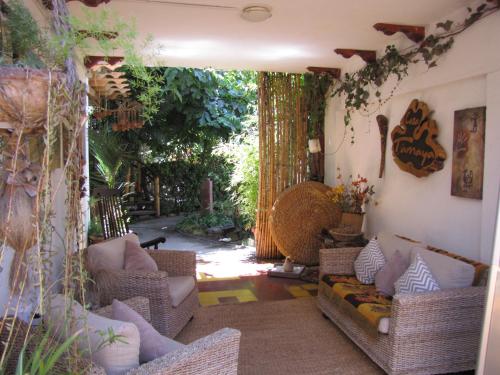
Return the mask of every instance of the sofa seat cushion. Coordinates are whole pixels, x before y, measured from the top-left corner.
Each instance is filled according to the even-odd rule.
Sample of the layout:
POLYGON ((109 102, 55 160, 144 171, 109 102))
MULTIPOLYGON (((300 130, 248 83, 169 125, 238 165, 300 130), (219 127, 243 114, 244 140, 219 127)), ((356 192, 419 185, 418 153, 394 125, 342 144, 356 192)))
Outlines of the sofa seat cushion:
POLYGON ((447 256, 473 266, 475 271, 474 278, 472 285, 475 286, 480 285, 486 285, 485 281, 487 280, 487 276, 489 268, 489 266, 483 263, 449 252, 445 250, 430 246, 427 246, 427 249, 433 252, 447 256))
POLYGON ((104 369, 107 375, 122 375, 139 366, 140 340, 140 334, 137 326, 132 323, 106 318, 85 310, 78 302, 71 300, 63 295, 59 294, 51 297, 43 317, 45 325, 51 330, 58 339, 65 341, 79 330, 83 331, 76 341, 76 345, 82 354, 104 369), (110 331, 120 339, 111 340, 110 331))
POLYGON ((169 290, 171 301, 173 307, 177 307, 185 300, 195 287, 195 281, 193 276, 178 276, 174 277, 168 277, 169 290))
POLYGON ((324 286, 322 290, 327 290, 328 297, 338 304, 338 306, 348 311, 353 313, 352 316, 357 318, 372 330, 387 334, 389 325, 387 320, 391 317, 392 297, 384 295, 376 290, 375 285, 371 285, 361 284, 355 276, 331 275, 324 275, 322 279, 324 286))
POLYGON ((441 289, 465 288, 472 286, 475 274, 475 268, 471 265, 455 258, 419 247, 414 247, 412 250, 412 261, 414 261, 418 254, 426 263, 441 289))
POLYGON ((390 233, 385 232, 381 232, 377 234, 377 240, 380 246, 381 250, 384 255, 386 259, 391 259, 396 251, 399 251, 404 261, 409 265, 411 262, 411 251, 414 246, 425 246, 424 244, 418 241, 401 236, 390 233))

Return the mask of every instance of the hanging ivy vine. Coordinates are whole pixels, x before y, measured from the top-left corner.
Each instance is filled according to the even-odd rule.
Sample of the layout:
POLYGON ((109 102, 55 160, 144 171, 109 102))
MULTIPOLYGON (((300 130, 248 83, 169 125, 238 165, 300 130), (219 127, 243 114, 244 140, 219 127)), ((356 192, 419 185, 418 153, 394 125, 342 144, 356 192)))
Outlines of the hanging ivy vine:
POLYGON ((437 67, 438 59, 453 46, 455 36, 463 32, 480 20, 498 10, 499 2, 485 2, 473 9, 468 7, 468 15, 462 22, 448 21, 436 23, 437 32, 428 36, 419 44, 400 51, 393 45, 387 46, 383 56, 368 64, 363 68, 353 73, 346 73, 342 80, 337 81, 331 96, 344 96, 346 112, 344 119, 345 126, 352 132, 351 143, 354 143, 354 128, 351 123, 351 116, 354 111, 361 111, 369 115, 377 111, 393 97, 395 91, 403 79, 407 76, 410 65, 422 62, 429 68, 437 67), (382 97, 381 88, 391 77, 395 77, 397 82, 386 98, 382 97), (376 109, 370 112, 369 106, 376 104, 376 109))

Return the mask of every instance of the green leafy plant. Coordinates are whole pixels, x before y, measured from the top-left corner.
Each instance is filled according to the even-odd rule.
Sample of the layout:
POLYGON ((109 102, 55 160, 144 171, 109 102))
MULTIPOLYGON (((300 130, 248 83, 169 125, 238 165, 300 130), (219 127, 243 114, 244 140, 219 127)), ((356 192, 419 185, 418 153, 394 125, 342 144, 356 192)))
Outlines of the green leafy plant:
POLYGON ((89 132, 89 150, 93 160, 93 165, 92 172, 94 172, 91 177, 95 183, 101 184, 105 183, 108 187, 113 188, 118 187, 120 175, 129 158, 129 154, 123 141, 117 133, 105 129, 98 132, 89 132))
MULTIPOLYGON (((145 121, 149 121, 158 110, 162 99, 161 95, 161 77, 155 74, 155 70, 146 67, 145 62, 146 51, 152 49, 152 38, 148 37, 141 43, 138 39, 138 35, 134 22, 122 20, 118 15, 106 9, 92 12, 84 9, 81 17, 71 16, 65 19, 70 27, 59 30, 55 33, 49 30, 41 29, 31 15, 28 9, 18 0, 9 0, 6 4, 7 10, 5 23, 1 30, 5 37, 0 50, 0 65, 8 65, 12 64, 36 69, 43 68, 61 70, 65 69, 65 63, 77 50, 82 56, 100 54, 106 58, 118 54, 123 55, 123 64, 127 66, 129 81, 133 87, 140 88, 141 92, 137 99, 143 106, 142 115, 145 121), (142 48, 138 49, 139 44, 142 48)), ((156 56, 149 56, 147 60, 154 60, 156 56)))
POLYGON ((383 56, 368 64, 363 68, 353 73, 346 73, 342 80, 338 81, 331 96, 344 96, 346 112, 344 119, 345 124, 353 134, 350 142, 354 143, 354 129, 350 122, 353 111, 360 111, 370 114, 370 104, 376 104, 377 110, 390 100, 399 84, 408 74, 409 66, 422 62, 429 68, 437 67, 438 59, 451 48, 454 42, 454 37, 464 31, 483 18, 491 14, 499 9, 498 2, 492 4, 486 3, 479 5, 476 9, 468 8, 469 15, 463 22, 459 23, 449 20, 436 24, 437 33, 428 35, 421 43, 400 52, 394 45, 387 46, 383 56), (382 98, 381 87, 391 77, 395 77, 397 81, 396 85, 386 98, 382 98))
POLYGON ((304 94, 305 104, 308 110, 308 132, 310 138, 315 138, 319 136, 323 133, 324 125, 325 113, 327 102, 327 94, 332 86, 334 79, 331 74, 304 74, 304 94))
POLYGON ((46 331, 41 339, 32 350, 30 355, 27 354, 30 343, 29 341, 22 349, 18 358, 15 375, 24 375, 28 374, 33 375, 48 375, 52 373, 59 359, 68 351, 75 340, 79 337, 83 330, 79 330, 62 343, 58 344, 54 343, 51 332, 46 331))
POLYGON ((39 56, 48 54, 46 50, 47 46, 42 33, 38 25, 29 12, 19 0, 11 0, 9 3, 9 9, 5 16, 5 20, 0 32, 6 36, 1 38, 10 42, 2 43, 0 51, 0 65, 12 63, 23 66, 24 65, 39 68, 43 68, 44 64, 39 56))
POLYGON ((192 213, 187 216, 176 225, 176 228, 184 232, 185 232, 197 235, 205 235, 208 228, 220 226, 233 226, 234 223, 231 217, 226 215, 222 212, 215 211, 212 213, 201 214, 199 213, 192 213))

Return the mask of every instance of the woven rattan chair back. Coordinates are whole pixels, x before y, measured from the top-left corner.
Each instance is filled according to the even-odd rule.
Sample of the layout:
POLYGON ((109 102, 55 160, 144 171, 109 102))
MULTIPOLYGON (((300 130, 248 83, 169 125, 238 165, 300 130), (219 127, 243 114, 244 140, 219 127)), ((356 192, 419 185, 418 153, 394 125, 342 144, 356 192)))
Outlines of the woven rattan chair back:
POLYGON ((106 187, 98 187, 94 189, 94 195, 97 199, 97 206, 103 234, 105 239, 120 237, 130 232, 129 231, 127 221, 122 206, 122 201, 120 191, 117 189, 110 189, 106 187))
POLYGON ((308 265, 315 265, 319 263, 319 250, 322 244, 322 240, 320 236, 322 229, 330 229, 339 225, 342 215, 341 211, 326 194, 328 186, 318 182, 308 181, 293 186, 281 193, 275 202, 270 217, 270 224, 272 237, 282 255, 289 256, 296 263, 308 265))

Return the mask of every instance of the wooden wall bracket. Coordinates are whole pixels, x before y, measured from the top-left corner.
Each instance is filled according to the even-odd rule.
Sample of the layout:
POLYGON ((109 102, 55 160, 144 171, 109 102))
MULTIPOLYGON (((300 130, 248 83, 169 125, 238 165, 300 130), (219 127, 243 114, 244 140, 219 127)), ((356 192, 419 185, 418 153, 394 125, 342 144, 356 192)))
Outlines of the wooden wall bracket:
MULTIPOLYGON (((73 1, 79 1, 88 7, 96 7, 104 3, 108 3, 112 0, 66 0, 66 2, 73 1)), ((42 0, 43 5, 48 9, 51 10, 53 9, 52 2, 52 0, 42 0)))
POLYGON ((333 78, 338 79, 340 79, 341 70, 339 68, 323 67, 314 67, 310 66, 306 68, 309 72, 318 73, 325 73, 330 74, 333 78))
POLYGON ((116 56, 86 56, 84 59, 85 66, 87 69, 91 69, 99 65, 107 66, 110 70, 113 70, 120 66, 124 59, 124 57, 116 56))
POLYGON ((376 60, 376 51, 372 50, 368 50, 348 49, 335 49, 334 52, 346 58, 350 58, 355 55, 361 57, 364 61, 368 63, 373 62, 376 60))
POLYGON ((386 23, 377 23, 373 25, 374 29, 383 33, 388 36, 393 35, 398 32, 402 33, 409 39, 416 43, 419 43, 424 40, 425 36, 425 27, 421 26, 403 25, 394 24, 386 23))

